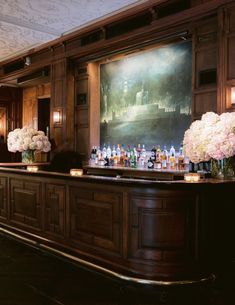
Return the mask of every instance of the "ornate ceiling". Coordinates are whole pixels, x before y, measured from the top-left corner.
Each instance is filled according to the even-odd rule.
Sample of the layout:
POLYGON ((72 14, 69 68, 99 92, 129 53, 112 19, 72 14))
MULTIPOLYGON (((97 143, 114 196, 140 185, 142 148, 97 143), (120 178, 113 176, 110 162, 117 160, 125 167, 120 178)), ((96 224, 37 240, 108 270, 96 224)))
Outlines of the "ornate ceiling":
POLYGON ((67 33, 103 18, 108 15, 114 14, 127 8, 147 1, 148 0, 49 0, 4 0, 0 2, 0 61, 2 61, 20 54, 30 49, 52 40, 58 38, 67 33))

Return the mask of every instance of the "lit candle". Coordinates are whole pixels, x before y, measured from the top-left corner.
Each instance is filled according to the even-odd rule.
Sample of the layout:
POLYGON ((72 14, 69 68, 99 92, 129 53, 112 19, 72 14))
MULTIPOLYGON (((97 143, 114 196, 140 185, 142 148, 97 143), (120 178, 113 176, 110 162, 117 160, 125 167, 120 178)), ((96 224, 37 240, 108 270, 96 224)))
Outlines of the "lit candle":
POLYGON ((196 173, 186 173, 184 176, 184 180, 188 182, 198 182, 200 179, 200 174, 196 173))
POLYGON ((83 174, 83 169, 70 169, 70 175, 73 176, 82 176, 83 174))
POLYGON ((32 172, 37 172, 38 170, 38 166, 29 166, 28 164, 27 169, 27 171, 32 172))

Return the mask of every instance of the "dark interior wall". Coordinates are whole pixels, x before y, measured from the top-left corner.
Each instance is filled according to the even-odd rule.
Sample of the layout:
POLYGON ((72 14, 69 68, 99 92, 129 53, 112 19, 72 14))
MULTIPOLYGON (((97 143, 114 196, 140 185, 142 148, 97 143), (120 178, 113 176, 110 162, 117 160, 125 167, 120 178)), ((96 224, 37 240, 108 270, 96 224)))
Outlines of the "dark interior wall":
POLYGON ((22 90, 19 88, 5 87, 1 86, 0 89, 0 107, 1 111, 0 124, 0 137, 1 135, 0 144, 0 162, 4 162, 17 161, 18 155, 8 152, 7 145, 7 134, 12 130, 18 127, 21 127, 22 123, 22 90))
POLYGON ((22 90, 21 88, 17 88, 1 86, 0 89, 0 103, 1 107, 5 107, 6 109, 7 114, 6 121, 7 119, 6 129, 6 133, 22 125, 22 90))
MULTIPOLYGON (((96 64, 97 59, 104 59, 130 52, 136 52, 144 46, 155 44, 169 43, 177 33, 179 38, 181 33, 187 33, 186 38, 192 40, 192 86, 193 90, 192 99, 192 119, 198 119, 205 111, 216 111, 220 113, 226 111, 234 111, 235 107, 231 103, 231 89, 235 84, 234 70, 235 28, 234 22, 235 18, 235 3, 231 0, 212 0, 208 1, 192 0, 187 2, 183 1, 151 1, 101 21, 66 37, 61 38, 61 41, 51 44, 31 54, 32 66, 8 73, 6 67, 13 63, 9 61, 0 65, 0 81, 4 82, 29 73, 40 68, 51 66, 51 101, 50 105, 51 117, 50 127, 51 135, 55 141, 58 148, 69 147, 87 156, 92 145, 96 145, 99 141, 98 127, 99 121, 99 70, 96 64), (61 113, 61 122, 56 124, 52 120, 54 110, 61 113), (186 2, 187 6, 177 5, 182 2, 186 2)), ((9 123, 12 127, 20 125, 20 118, 14 114, 9 123)), ((16 57, 13 62, 21 59, 16 57)))

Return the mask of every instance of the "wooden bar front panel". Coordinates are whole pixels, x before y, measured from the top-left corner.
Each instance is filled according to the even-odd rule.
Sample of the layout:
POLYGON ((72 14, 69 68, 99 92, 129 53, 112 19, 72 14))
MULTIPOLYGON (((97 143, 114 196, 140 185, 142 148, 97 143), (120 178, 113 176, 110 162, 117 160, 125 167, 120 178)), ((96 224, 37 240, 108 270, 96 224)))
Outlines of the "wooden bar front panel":
POLYGON ((190 262, 195 259, 195 252, 194 245, 191 241, 195 240, 195 210, 197 206, 197 194, 184 192, 184 194, 178 191, 160 191, 152 195, 135 194, 131 195, 130 202, 130 240, 129 257, 137 263, 141 264, 142 260, 145 260, 146 264, 151 265, 151 269, 154 269, 156 273, 160 274, 164 277, 168 268, 170 274, 174 272, 176 277, 179 271, 182 272, 182 262, 186 260, 190 262))
POLYGON ((65 234, 65 215, 66 201, 65 203, 66 197, 66 189, 64 185, 60 185, 51 183, 47 183, 45 187, 45 232, 56 237, 57 238, 64 238, 65 234))
POLYGON ((117 192, 112 192, 87 188, 82 187, 71 187, 69 188, 70 196, 69 208, 70 226, 70 237, 75 245, 79 246, 81 249, 88 250, 92 252, 96 252, 105 251, 108 255, 107 251, 120 256, 122 251, 122 194, 117 192))
POLYGON ((14 224, 34 230, 41 231, 42 227, 42 197, 41 182, 33 180, 23 179, 10 179, 10 222, 14 224))
POLYGON ((34 239, 38 242, 89 261, 111 270, 117 271, 126 275, 152 280, 170 281, 199 279, 208 275, 222 265, 227 264, 234 259, 234 253, 231 249, 234 236, 234 224, 232 217, 235 208, 232 200, 233 196, 234 182, 202 183, 195 184, 173 181, 158 182, 134 179, 121 179, 83 176, 82 178, 73 178, 68 175, 40 173, 30 174, 25 171, 10 169, 9 173, 5 170, 0 170, 0 229, 5 228, 27 238, 34 239))
POLYGON ((1 221, 3 221, 7 220, 8 210, 8 188, 7 190, 8 185, 8 181, 6 177, 0 177, 0 217, 1 221))

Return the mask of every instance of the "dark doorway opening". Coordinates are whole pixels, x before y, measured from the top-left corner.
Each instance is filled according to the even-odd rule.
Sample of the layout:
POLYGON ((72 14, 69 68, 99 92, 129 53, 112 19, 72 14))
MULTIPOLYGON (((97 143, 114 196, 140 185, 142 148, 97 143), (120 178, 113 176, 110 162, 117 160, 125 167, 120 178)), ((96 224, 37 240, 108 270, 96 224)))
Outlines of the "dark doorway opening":
POLYGON ((45 98, 41 99, 38 99, 38 130, 44 131, 47 136, 49 137, 50 117, 50 98, 45 98))

